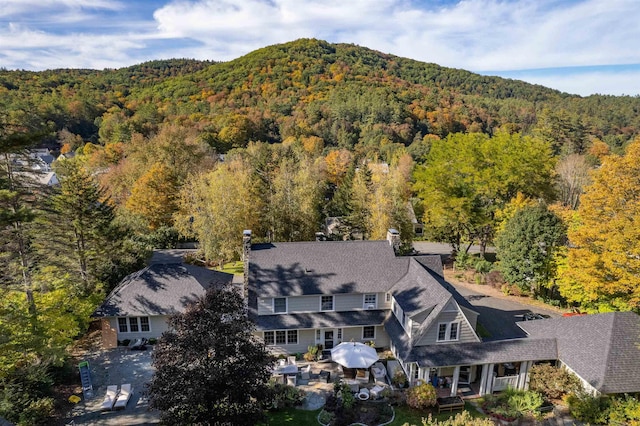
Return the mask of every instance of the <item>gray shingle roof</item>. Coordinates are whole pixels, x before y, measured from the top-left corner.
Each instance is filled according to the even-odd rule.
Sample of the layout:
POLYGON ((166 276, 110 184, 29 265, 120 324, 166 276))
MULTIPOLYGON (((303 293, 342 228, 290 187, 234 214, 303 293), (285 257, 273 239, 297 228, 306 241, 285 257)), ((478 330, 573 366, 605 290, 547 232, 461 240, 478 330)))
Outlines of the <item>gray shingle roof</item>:
POLYGON ((324 241, 319 242, 270 243, 253 245, 250 254, 250 280, 259 297, 290 296, 317 294, 358 293, 386 291, 407 272, 407 258, 396 257, 388 241, 324 241))
POLYGON ((185 264, 173 263, 169 264, 153 264, 124 278, 94 313, 95 317, 119 316, 162 315, 168 315, 185 311, 186 306, 205 294, 206 290, 215 286, 221 286, 231 283, 233 275, 204 268, 185 264))
POLYGON ((555 360, 557 356, 556 339, 531 339, 523 338, 498 341, 446 344, 442 344, 414 347, 407 361, 417 362, 422 367, 439 367, 461 365, 472 365, 494 363, 504 363, 522 361, 532 361, 555 360))
POLYGON ((414 258, 408 258, 409 262, 408 271, 398 282, 394 284, 390 291, 396 301, 407 315, 411 316, 422 312, 427 308, 440 305, 444 305, 451 299, 452 294, 441 285, 432 274, 427 272, 423 266, 414 258))
POLYGON ((519 361, 557 360, 556 340, 552 338, 544 339, 513 339, 500 341, 461 343, 445 343, 411 347, 410 340, 395 317, 391 314, 385 323, 385 328, 393 342, 399 357, 408 362, 416 362, 422 367, 444 367, 448 366, 514 362, 519 361))
POLYGON ((322 312, 316 313, 300 313, 269 315, 265 315, 254 317, 258 330, 304 329, 325 328, 335 328, 353 326, 382 325, 387 315, 388 311, 380 310, 367 310, 363 311, 322 312))
POLYGON ((517 324, 531 337, 557 338, 559 359, 597 390, 605 394, 618 393, 631 393, 640 391, 640 316, 632 312, 617 312, 522 322, 517 324))

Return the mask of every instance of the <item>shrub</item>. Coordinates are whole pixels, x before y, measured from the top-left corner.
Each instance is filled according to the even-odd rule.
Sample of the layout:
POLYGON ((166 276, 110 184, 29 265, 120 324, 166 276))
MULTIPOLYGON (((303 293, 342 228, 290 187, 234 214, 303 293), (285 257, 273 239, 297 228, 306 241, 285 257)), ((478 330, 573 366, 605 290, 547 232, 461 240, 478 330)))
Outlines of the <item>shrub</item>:
POLYGON ((418 385, 411 388, 407 391, 407 405, 413 408, 418 409, 425 409, 434 406, 436 403, 437 397, 437 393, 434 387, 429 383, 423 382, 418 385))
POLYGON ((539 414, 537 410, 544 402, 541 394, 537 392, 529 390, 527 391, 508 388, 507 390, 500 394, 495 396, 488 396, 483 405, 483 409, 491 415, 500 419, 508 421, 512 421, 520 417, 525 414, 529 414, 535 416, 539 414))
POLYGON ((435 421, 430 413, 427 419, 423 418, 422 423, 423 426, 494 426, 494 422, 492 420, 485 418, 473 418, 468 411, 463 411, 448 419, 440 421, 436 419, 435 421))
POLYGON ((456 253, 455 263, 454 261, 454 266, 456 269, 463 270, 468 268, 471 261, 471 257, 468 252, 464 251, 463 251, 456 253))
POLYGON ((637 398, 627 395, 623 397, 614 397, 610 399, 609 418, 609 424, 623 424, 633 426, 640 426, 640 402, 637 398))
POLYGON ((580 391, 569 395, 566 399, 571 415, 576 419, 585 422, 599 424, 606 424, 609 413, 609 402, 606 398, 602 398, 591 395, 583 391, 580 391))
POLYGON ((319 422, 323 424, 323 425, 327 425, 331 423, 335 417, 335 414, 331 412, 324 410, 322 410, 319 415, 318 418, 319 422))
POLYGON ((271 409, 281 409, 294 407, 303 403, 305 396, 305 392, 295 387, 280 383, 274 383, 270 385, 271 401, 271 409))
POLYGON ((149 338, 148 340, 148 344, 153 345, 155 345, 157 342, 157 338, 149 338))
POLYGON ((494 288, 500 289, 505 282, 505 281, 501 273, 501 272, 495 270, 486 274, 485 279, 486 284, 494 288))
POLYGON ((315 361, 317 356, 318 350, 318 346, 313 345, 309 345, 311 346, 308 346, 308 350, 303 356, 305 360, 310 362, 315 361))
POLYGON ((530 378, 529 389, 540 392, 546 397, 552 399, 558 399, 569 393, 578 393, 582 388, 580 381, 574 374, 563 368, 555 367, 547 363, 533 365, 530 370, 530 378))
POLYGON ((407 383, 407 378, 403 371, 399 369, 397 369, 392 379, 392 382, 395 386, 400 387, 404 387, 407 383))

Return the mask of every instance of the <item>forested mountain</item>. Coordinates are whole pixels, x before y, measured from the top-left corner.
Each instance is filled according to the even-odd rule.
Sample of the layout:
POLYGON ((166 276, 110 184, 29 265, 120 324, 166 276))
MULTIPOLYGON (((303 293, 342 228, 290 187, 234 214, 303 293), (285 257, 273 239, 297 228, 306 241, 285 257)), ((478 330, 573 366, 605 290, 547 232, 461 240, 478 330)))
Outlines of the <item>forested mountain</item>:
POLYGON ((155 61, 117 70, 57 70, 40 72, 0 71, 0 94, 20 104, 27 102, 37 105, 38 112, 58 130, 65 129, 95 143, 126 142, 134 131, 150 136, 162 122, 178 122, 198 128, 204 138, 219 151, 245 145, 247 140, 282 141, 291 136, 317 136, 323 138, 325 146, 356 147, 361 151, 379 151, 381 144, 397 143, 408 146, 429 134, 445 137, 452 132, 493 132, 502 125, 526 134, 551 128, 556 135, 556 150, 579 151, 594 137, 600 138, 616 150, 630 140, 640 130, 640 97, 591 96, 584 98, 514 80, 485 76, 381 53, 358 46, 304 39, 264 48, 229 62, 217 63, 188 60, 155 61))

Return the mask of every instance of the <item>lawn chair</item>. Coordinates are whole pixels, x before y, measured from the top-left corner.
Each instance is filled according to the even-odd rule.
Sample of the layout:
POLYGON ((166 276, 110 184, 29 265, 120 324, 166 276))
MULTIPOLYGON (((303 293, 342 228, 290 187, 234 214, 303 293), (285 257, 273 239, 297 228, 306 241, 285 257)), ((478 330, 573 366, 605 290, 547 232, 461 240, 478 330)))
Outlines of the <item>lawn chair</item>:
POLYGON ((296 365, 296 356, 287 356, 288 364, 292 365, 296 365))
POLYGON ((372 388, 371 388, 369 392, 372 399, 378 399, 382 397, 382 392, 386 389, 386 385, 380 386, 382 385, 377 384, 372 388))
POLYGON ((385 383, 386 381, 386 369, 384 365, 380 362, 376 362, 371 368, 371 371, 373 375, 376 382, 380 382, 385 383))
POLYGON ((101 405, 101 411, 109 411, 113 409, 116 399, 118 392, 117 385, 108 385, 105 397, 101 405))
POLYGON ((113 407, 114 410, 125 409, 128 402, 131 396, 133 389, 131 384, 122 384, 120 391, 113 407))

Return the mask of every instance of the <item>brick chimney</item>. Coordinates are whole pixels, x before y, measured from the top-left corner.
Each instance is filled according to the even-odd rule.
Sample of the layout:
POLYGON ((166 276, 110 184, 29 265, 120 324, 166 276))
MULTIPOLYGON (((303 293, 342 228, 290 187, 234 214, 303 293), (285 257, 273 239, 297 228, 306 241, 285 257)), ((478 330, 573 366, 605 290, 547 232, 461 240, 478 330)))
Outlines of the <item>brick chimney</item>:
POLYGON ((252 234, 251 230, 243 230, 243 254, 242 258, 243 262, 243 296, 245 303, 247 309, 248 309, 249 287, 249 264, 251 248, 251 238, 252 234))
POLYGON ((399 250, 401 242, 400 238, 400 234, 399 231, 393 228, 389 228, 387 234, 387 238, 386 238, 389 243, 393 248, 394 252, 397 254, 399 250))

